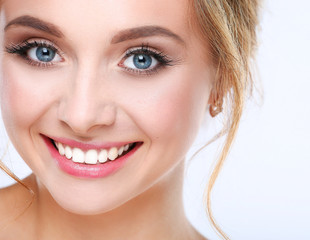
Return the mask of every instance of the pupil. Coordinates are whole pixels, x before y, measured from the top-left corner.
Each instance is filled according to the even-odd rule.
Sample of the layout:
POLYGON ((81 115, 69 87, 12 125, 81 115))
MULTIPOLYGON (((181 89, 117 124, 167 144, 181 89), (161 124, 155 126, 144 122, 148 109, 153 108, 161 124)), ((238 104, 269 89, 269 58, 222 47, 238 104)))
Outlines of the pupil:
POLYGON ((135 55, 134 58, 134 63, 135 67, 137 67, 139 69, 146 69, 150 67, 152 63, 152 58, 150 56, 143 54, 138 54, 140 55, 135 55))
POLYGON ((46 47, 38 47, 36 51, 36 55, 38 59, 39 60, 43 62, 49 62, 53 60, 55 56, 56 52, 46 47))

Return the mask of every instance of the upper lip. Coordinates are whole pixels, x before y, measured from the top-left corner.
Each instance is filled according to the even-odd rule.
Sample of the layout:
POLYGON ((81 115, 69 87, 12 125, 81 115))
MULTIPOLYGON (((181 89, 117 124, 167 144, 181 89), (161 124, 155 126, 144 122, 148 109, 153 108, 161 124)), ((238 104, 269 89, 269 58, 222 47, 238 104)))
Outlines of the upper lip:
POLYGON ((99 143, 93 142, 81 142, 71 139, 60 137, 54 137, 46 136, 42 135, 45 137, 50 138, 48 139, 55 141, 53 142, 58 142, 63 144, 74 148, 78 148, 84 150, 88 150, 93 149, 97 150, 104 149, 109 149, 113 147, 114 147, 118 148, 127 144, 134 143, 134 141, 114 142, 103 142, 99 143))

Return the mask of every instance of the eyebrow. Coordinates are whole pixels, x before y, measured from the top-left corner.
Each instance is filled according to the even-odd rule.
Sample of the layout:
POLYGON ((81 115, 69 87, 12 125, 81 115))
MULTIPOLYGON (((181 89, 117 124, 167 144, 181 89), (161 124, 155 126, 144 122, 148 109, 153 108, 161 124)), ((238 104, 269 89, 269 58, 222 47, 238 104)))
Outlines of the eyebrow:
POLYGON ((111 43, 114 44, 126 41, 145 37, 156 36, 161 36, 173 38, 175 40, 176 40, 182 44, 185 45, 185 41, 178 35, 167 29, 159 26, 141 26, 143 27, 139 27, 127 29, 123 30, 118 33, 112 38, 111 43))
MULTIPOLYGON (((155 36, 159 36, 170 37, 184 45, 185 45, 185 41, 178 35, 167 29, 159 26, 154 26, 144 26, 133 28, 126 29, 119 32, 112 38, 111 43, 114 44, 120 43, 125 41, 132 40, 145 37, 155 36)), ((46 22, 38 18, 27 15, 23 15, 12 20, 4 27, 5 32, 9 27, 14 26, 24 26, 33 28, 50 34, 55 36, 59 38, 64 37, 64 35, 58 28, 58 27, 51 23, 46 22)))
POLYGON ((4 29, 6 31, 9 27, 14 26, 24 26, 29 27, 48 33, 57 37, 60 38, 64 36, 63 34, 54 24, 46 22, 42 20, 31 16, 25 15, 14 19, 7 24, 4 29))

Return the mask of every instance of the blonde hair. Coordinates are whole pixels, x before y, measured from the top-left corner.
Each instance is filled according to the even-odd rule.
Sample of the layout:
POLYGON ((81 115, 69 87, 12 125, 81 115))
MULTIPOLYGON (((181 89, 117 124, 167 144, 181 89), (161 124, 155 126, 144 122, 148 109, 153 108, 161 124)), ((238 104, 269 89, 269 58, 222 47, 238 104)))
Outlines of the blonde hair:
POLYGON ((210 45, 212 58, 217 70, 217 76, 211 93, 210 114, 215 115, 224 103, 226 119, 221 135, 227 134, 221 153, 210 176, 206 191, 206 206, 209 219, 217 232, 225 239, 229 239, 227 235, 220 229, 213 216, 211 208, 211 201, 210 194, 235 137, 243 110, 246 98, 252 90, 253 86, 253 82, 250 71, 251 59, 253 58, 257 44, 257 40, 256 31, 258 23, 259 0, 192 0, 192 7, 194 19, 194 24, 198 26, 199 33, 203 40, 210 45))
MULTIPOLYGON (((226 110, 227 118, 221 135, 227 134, 221 153, 212 172, 206 189, 207 197, 206 201, 208 217, 217 232, 225 239, 229 239, 227 235, 223 232, 215 221, 211 209, 211 205, 210 194, 235 137, 248 93, 252 90, 253 83, 250 70, 250 65, 251 59, 254 55, 256 47, 256 30, 258 23, 258 18, 259 0, 191 0, 193 15, 193 20, 192 24, 196 25, 202 39, 210 45, 212 58, 217 70, 217 76, 211 94, 211 98, 210 114, 214 116, 223 105, 226 110)), ((15 180, 33 193, 29 188, 2 163, 0 158, 0 168, 15 180)), ((0 0, 0 9, 2 1, 0 0)))

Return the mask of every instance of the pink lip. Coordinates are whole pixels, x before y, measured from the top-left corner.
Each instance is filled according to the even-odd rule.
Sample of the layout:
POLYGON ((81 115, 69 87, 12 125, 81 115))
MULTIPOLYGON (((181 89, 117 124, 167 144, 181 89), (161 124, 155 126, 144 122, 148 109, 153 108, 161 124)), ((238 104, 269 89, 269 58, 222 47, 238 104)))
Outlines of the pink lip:
MULTIPOLYGON (((58 151, 54 146, 50 139, 47 137, 42 135, 43 139, 46 144, 51 155, 56 161, 61 170, 67 173, 76 177, 87 178, 100 178, 108 176, 122 168, 127 161, 138 149, 142 144, 141 142, 137 143, 133 149, 126 154, 120 157, 113 161, 109 161, 101 164, 97 164, 93 165, 88 164, 76 163, 71 160, 68 160, 65 156, 61 156, 58 151)), ((87 144, 79 143, 75 141, 69 140, 67 141, 63 139, 59 140, 53 139, 73 147, 78 147, 82 149, 90 149, 108 148, 114 146, 121 146, 127 144, 119 143, 111 145, 110 143, 98 145, 87 144)))

